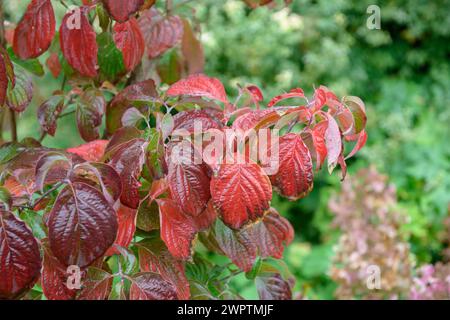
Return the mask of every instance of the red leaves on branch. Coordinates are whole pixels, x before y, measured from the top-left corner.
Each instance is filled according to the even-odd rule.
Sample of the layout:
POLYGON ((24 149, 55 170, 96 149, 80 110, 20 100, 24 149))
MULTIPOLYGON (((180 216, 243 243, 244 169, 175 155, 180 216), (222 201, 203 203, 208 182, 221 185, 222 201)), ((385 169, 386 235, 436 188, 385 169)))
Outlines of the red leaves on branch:
POLYGON ((126 21, 134 14, 139 10, 144 3, 145 0, 102 0, 103 3, 106 9, 113 19, 121 23, 126 21))
POLYGON ((304 98, 305 96, 303 90, 299 88, 298 88, 290 90, 288 93, 286 93, 282 94, 275 97, 268 103, 268 107, 271 107, 279 103, 280 101, 291 98, 304 98))
POLYGON ((116 237, 117 231, 117 214, 104 197, 96 188, 84 183, 75 182, 65 187, 58 196, 50 214, 48 222, 49 236, 49 243, 51 250, 56 258, 63 264, 67 266, 72 265, 78 265, 80 268, 88 266, 105 253, 108 248, 112 245, 116 237))
POLYGON ((126 69, 131 72, 140 62, 143 56, 145 50, 145 46, 144 39, 137 21, 134 17, 123 23, 119 23, 114 26, 114 41, 118 49, 122 52, 126 69))
POLYGON ((291 200, 296 200, 303 197, 310 192, 313 186, 313 170, 311 157, 308 149, 299 135, 294 133, 290 133, 279 138, 279 167, 278 171, 275 175, 271 176, 271 180, 274 187, 281 195, 291 200))
POLYGON ((217 78, 211 78, 201 74, 192 75, 185 79, 179 81, 174 84, 166 91, 169 96, 178 96, 182 95, 202 97, 228 103, 228 99, 223 85, 217 78))
POLYGON ((80 7, 67 13, 63 18, 60 29, 60 43, 62 52, 68 63, 83 76, 89 77, 93 77, 97 76, 98 65, 97 60, 98 46, 96 40, 96 34, 87 17, 88 8, 84 7, 80 7))
POLYGON ((225 224, 234 229, 239 229, 244 225, 255 220, 263 215, 266 210, 270 207, 269 203, 272 198, 272 190, 270 180, 264 173, 260 166, 251 162, 246 163, 222 164, 218 173, 213 176, 211 183, 211 193, 214 204, 218 209, 225 224))
POLYGON ((41 259, 38 244, 31 231, 24 222, 15 217, 12 212, 0 210, 0 299, 12 299, 16 298, 31 288, 38 279, 41 267, 41 259))
POLYGON ((17 26, 14 33, 13 48, 14 51, 17 56, 22 59, 26 59, 35 58, 43 54, 50 46, 55 33, 55 16, 51 0, 32 0, 28 6, 25 14, 17 26))

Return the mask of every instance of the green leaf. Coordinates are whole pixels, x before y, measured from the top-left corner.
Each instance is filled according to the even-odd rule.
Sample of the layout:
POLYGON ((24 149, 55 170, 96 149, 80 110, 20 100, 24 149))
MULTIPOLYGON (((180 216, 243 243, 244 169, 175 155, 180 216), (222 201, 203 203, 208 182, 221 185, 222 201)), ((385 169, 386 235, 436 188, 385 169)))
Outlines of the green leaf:
POLYGON ((13 50, 11 46, 7 50, 11 60, 16 64, 21 66, 21 67, 37 76, 41 77, 45 74, 43 66, 37 58, 33 59, 22 60, 15 55, 13 50))
POLYGON ((6 103, 8 107, 17 112, 23 112, 27 108, 30 103, 32 99, 33 93, 33 83, 31 78, 25 69, 16 64, 14 65, 15 79, 15 85, 13 89, 10 82, 8 86, 6 103))
POLYGON ((10 142, 12 143, 6 143, 1 146, 0 147, 0 165, 5 164, 16 156, 22 151, 20 149, 21 145, 15 142, 10 142))
POLYGON ((10 193, 8 189, 4 187, 0 186, 0 203, 0 208, 5 207, 3 208, 9 211, 12 205, 12 198, 10 193), (3 202, 3 205, 1 205, 2 204, 3 202))
POLYGON ((105 77, 109 79, 114 79, 117 75, 124 74, 126 71, 123 60, 123 56, 120 50, 116 46, 113 39, 112 35, 109 33, 103 33, 97 36, 97 42, 99 50, 98 53, 98 62, 100 69, 100 73, 105 77))

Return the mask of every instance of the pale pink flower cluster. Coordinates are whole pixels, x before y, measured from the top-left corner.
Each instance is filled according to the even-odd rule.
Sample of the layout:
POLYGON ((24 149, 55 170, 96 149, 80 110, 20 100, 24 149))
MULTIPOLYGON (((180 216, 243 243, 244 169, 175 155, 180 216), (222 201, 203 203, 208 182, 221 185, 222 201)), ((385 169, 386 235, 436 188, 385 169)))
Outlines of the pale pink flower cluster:
POLYGON ((378 173, 374 168, 360 170, 355 176, 348 179, 343 183, 341 192, 330 200, 329 207, 335 215, 333 225, 341 230, 342 234, 338 243, 330 273, 331 277, 338 285, 335 295, 340 299, 398 299, 407 298, 410 290, 413 262, 410 252, 409 244, 399 230, 406 218, 396 207, 397 202, 395 188, 387 182, 387 177, 378 173), (379 271, 379 288, 374 288, 368 285, 368 271, 374 268, 379 271))
POLYGON ((436 265, 425 265, 418 270, 416 276, 413 280, 413 285, 411 289, 410 298, 416 300, 446 300, 450 299, 450 264, 437 263, 436 265))

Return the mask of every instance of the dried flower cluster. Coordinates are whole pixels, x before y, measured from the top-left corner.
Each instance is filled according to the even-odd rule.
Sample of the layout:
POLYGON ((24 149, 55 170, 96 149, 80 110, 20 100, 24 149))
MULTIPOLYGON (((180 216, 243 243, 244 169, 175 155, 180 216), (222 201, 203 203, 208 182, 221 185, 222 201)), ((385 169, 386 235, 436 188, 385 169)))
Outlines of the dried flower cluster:
POLYGON ((407 297, 411 282, 411 272, 413 265, 410 255, 409 245, 399 231, 400 226, 405 222, 405 216, 395 209, 396 201, 396 192, 394 187, 387 183, 387 177, 378 173, 374 168, 360 170, 355 176, 344 182, 341 193, 330 200, 330 209, 335 213, 334 226, 343 231, 337 247, 332 267, 330 271, 332 279, 339 285, 335 293, 339 299, 394 299, 407 297), (378 267, 380 272, 380 284, 379 289, 368 286, 368 269, 372 266, 378 267))

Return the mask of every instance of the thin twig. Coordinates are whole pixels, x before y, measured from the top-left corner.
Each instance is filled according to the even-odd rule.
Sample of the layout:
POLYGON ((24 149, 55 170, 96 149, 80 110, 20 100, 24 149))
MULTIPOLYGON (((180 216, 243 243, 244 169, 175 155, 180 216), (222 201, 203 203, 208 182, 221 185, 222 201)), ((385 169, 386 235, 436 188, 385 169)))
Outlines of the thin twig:
POLYGON ((17 123, 16 118, 15 111, 11 109, 9 109, 10 111, 10 123, 11 137, 12 141, 16 142, 18 140, 17 131, 17 123))

